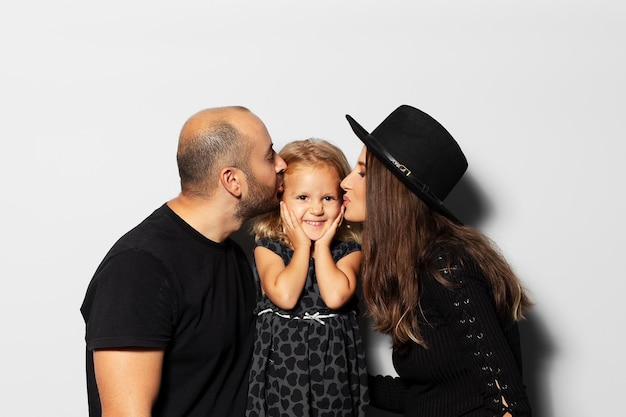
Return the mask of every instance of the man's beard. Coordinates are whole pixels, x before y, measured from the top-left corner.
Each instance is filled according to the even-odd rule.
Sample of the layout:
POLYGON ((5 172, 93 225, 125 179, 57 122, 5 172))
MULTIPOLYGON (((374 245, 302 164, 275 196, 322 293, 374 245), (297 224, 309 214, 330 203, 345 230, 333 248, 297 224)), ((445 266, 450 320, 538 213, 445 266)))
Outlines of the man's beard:
POLYGON ((275 186, 274 187, 260 184, 252 175, 248 175, 249 192, 249 196, 247 200, 242 199, 239 204, 236 211, 235 216, 245 222, 250 219, 259 215, 269 212, 278 208, 279 204, 277 196, 277 190, 275 186))

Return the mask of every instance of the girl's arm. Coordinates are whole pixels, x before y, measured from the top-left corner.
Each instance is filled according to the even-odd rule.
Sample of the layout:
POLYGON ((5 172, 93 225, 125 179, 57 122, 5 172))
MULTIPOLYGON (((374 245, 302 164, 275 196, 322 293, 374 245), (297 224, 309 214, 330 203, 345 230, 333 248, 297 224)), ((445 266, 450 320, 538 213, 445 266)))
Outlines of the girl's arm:
POLYGON ((308 269, 311 246, 311 242, 292 213, 288 211, 282 202, 280 207, 282 222, 287 236, 292 244, 294 251, 293 257, 286 267, 280 256, 268 249, 260 246, 255 248, 254 255, 262 290, 275 305, 284 310, 290 310, 295 307, 305 285, 308 269))
POLYGON ((314 253, 314 258, 317 281, 319 286, 321 296, 327 306, 332 309, 339 309, 351 299, 356 291, 357 283, 357 275, 360 267, 361 259, 361 251, 356 251, 349 254, 342 258, 335 264, 331 254, 330 245, 337 229, 343 219, 343 215, 344 207, 333 222, 322 238, 315 242, 314 253))

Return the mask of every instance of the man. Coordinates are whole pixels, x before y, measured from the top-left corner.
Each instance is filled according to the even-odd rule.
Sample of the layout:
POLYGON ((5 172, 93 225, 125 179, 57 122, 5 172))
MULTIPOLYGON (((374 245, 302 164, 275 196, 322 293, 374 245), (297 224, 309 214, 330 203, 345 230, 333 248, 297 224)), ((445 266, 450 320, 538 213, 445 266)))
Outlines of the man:
POLYGON ((222 107, 200 111, 187 120, 180 133, 177 158, 181 184, 180 194, 162 206, 114 244, 96 271, 88 288, 81 310, 86 323, 87 361, 87 380, 90 416, 114 417, 125 416, 190 416, 244 416, 246 404, 249 362, 253 346, 255 290, 250 264, 240 246, 228 237, 248 219, 278 207, 278 194, 282 188, 281 174, 286 164, 274 151, 270 136, 263 122, 247 109, 240 107, 222 107))

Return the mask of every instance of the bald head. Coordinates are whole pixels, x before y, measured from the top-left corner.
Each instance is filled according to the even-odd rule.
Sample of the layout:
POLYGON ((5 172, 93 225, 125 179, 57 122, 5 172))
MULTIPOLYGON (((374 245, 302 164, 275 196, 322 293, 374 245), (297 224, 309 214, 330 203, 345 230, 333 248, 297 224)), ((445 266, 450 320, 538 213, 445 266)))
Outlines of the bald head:
POLYGON ((183 193, 189 193, 201 196, 207 196, 211 194, 216 183, 219 171, 226 166, 232 166, 247 170, 251 141, 248 134, 251 127, 266 129, 261 120, 246 108, 233 106, 205 109, 191 116, 182 127, 178 145, 177 160, 182 189, 183 193))

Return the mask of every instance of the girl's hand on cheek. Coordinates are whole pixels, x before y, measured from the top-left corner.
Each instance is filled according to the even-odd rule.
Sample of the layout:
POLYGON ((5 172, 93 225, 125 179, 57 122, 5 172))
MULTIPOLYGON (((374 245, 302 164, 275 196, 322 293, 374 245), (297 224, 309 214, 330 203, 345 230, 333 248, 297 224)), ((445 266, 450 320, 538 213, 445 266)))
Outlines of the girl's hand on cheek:
POLYGON ((294 250, 300 247, 306 247, 310 248, 311 244, 311 241, 302 228, 300 223, 293 213, 293 212, 288 209, 285 203, 281 201, 280 204, 280 210, 283 227, 283 229, 287 236, 294 250))
POLYGON ((316 246, 319 245, 330 246, 335 235, 337 230, 342 223, 345 210, 345 207, 341 207, 341 209, 337 217, 333 222, 328 224, 324 234, 323 234, 321 238, 316 241, 316 246))

